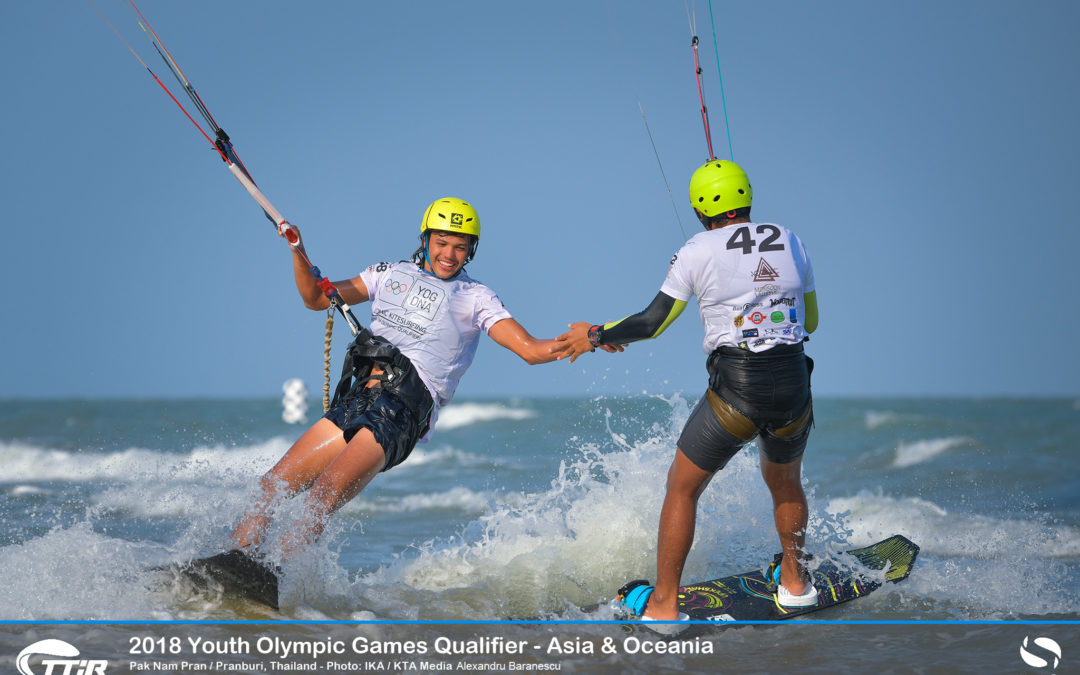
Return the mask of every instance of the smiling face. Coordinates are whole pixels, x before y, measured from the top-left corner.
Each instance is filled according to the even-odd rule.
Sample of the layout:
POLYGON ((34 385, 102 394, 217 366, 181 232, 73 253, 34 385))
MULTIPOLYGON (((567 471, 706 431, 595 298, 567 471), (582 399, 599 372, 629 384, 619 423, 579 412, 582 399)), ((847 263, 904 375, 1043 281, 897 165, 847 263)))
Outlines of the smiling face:
POLYGON ((428 260, 426 264, 426 269, 442 279, 449 279, 458 273, 466 262, 472 243, 472 236, 440 231, 431 231, 428 238, 428 260))

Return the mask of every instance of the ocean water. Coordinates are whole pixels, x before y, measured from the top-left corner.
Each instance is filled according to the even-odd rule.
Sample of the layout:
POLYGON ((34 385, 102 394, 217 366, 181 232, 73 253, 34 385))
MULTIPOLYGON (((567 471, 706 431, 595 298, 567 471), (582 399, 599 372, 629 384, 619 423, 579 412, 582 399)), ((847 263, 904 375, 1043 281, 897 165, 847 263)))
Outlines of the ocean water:
MULTIPOLYGON (((215 400, 1 401, 0 406, 0 619, 10 623, 0 651, 14 649, 23 638, 11 622, 237 620, 497 622, 507 620, 580 622, 613 618, 606 604, 625 580, 654 577, 656 529, 666 473, 676 440, 694 400, 642 397, 459 401, 444 409, 431 442, 419 446, 404 464, 377 477, 364 492, 335 515, 320 542, 285 569, 279 613, 191 592, 151 568, 222 550, 260 475, 280 457, 303 428, 282 422, 279 400, 215 400)), ((753 672, 778 644, 829 644, 852 659, 877 653, 887 643, 897 659, 914 658, 926 643, 904 632, 890 636, 875 627, 814 624, 820 621, 914 621, 935 629, 932 634, 963 650, 969 666, 1000 664, 1001 635, 971 622, 1015 621, 1004 660, 1012 673, 1024 668, 1017 651, 1031 621, 1077 622, 1080 613, 1080 401, 1069 399, 820 399, 803 473, 812 509, 807 546, 821 557, 901 532, 922 547, 911 578, 872 595, 777 627, 746 627, 710 635, 728 665, 739 666, 739 654, 757 651, 737 672, 753 672)), ((684 583, 759 568, 779 549, 753 445, 717 476, 701 500, 696 542, 687 564, 684 583)), ((714 658, 698 654, 638 664, 642 672, 709 670, 714 658)), ((299 513, 300 499, 282 503, 273 533, 299 513)), ((596 658, 578 660, 576 670, 604 672, 611 664, 596 658)), ((834 663, 823 656, 804 667, 825 673, 834 663)), ((584 635, 611 628, 583 624, 584 635)))

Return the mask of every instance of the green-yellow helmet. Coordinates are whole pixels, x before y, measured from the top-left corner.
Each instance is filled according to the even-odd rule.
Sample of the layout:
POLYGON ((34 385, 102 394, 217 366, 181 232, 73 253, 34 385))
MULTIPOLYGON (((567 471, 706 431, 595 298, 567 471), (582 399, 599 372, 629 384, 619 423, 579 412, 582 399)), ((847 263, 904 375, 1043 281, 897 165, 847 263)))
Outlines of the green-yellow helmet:
POLYGON ((421 235, 430 230, 435 230, 461 234, 471 235, 479 240, 481 227, 477 212, 473 206, 462 199, 448 197, 435 200, 428 208, 424 214, 421 226, 421 235))
POLYGON ((689 194, 691 205, 706 216, 711 217, 740 208, 751 206, 752 200, 752 188, 746 172, 738 165, 732 161, 712 159, 695 171, 691 178, 689 186, 689 194))

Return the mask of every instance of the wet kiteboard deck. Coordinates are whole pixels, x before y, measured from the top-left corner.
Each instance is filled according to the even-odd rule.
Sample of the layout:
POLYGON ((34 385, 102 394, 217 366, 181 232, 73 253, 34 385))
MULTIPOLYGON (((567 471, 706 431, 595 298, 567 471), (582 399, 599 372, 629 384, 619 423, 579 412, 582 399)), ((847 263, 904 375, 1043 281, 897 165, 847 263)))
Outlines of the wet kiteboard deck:
POLYGON ((693 620, 726 621, 758 621, 787 619, 834 606, 869 594, 887 582, 898 583, 909 576, 919 551, 919 546, 902 535, 894 535, 872 545, 852 550, 834 560, 823 560, 811 573, 814 584, 818 591, 818 604, 806 607, 782 607, 777 602, 775 585, 766 579, 766 570, 759 570, 681 587, 679 595, 680 611, 684 612, 693 620))
POLYGON ((273 570, 239 550, 233 550, 213 556, 169 565, 159 569, 184 577, 197 589, 219 591, 223 596, 256 603, 278 611, 278 576, 273 570))

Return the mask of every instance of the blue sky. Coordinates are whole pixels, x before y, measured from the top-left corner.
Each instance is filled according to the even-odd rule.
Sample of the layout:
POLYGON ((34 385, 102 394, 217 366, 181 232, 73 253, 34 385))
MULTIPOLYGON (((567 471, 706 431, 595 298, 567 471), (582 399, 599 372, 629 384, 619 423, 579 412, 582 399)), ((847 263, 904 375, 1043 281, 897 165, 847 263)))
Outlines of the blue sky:
MULTIPOLYGON (((685 241, 638 108, 639 96, 686 235, 698 231, 685 194, 689 176, 707 157, 692 69, 690 17, 683 2, 230 2, 142 0, 141 8, 184 69, 271 201, 302 229, 313 261, 334 280, 353 276, 369 263, 409 256, 425 206, 437 196, 464 196, 478 207, 485 233, 471 274, 494 287, 517 318, 536 336, 555 336, 572 320, 610 321, 642 309, 658 291, 672 253, 685 241)), ((1080 333, 1075 303, 1080 137, 1080 4, 1073 2, 730 2, 713 0, 735 160, 748 169, 755 188, 754 219, 781 223, 801 234, 815 264, 822 324, 810 343, 818 395, 1078 395, 1080 362, 1063 341, 1080 333)), ((5 262, 0 396, 278 396, 284 379, 302 377, 314 393, 321 384, 323 314, 304 310, 292 285, 288 249, 203 139, 86 2, 5 3, 0 11, 0 71, 3 77, 5 262)), ((688 310, 659 340, 632 345, 625 353, 530 368, 486 338, 458 397, 702 392, 705 382, 697 308, 688 310)), ((695 10, 716 156, 729 156, 707 4, 697 1, 695 10)), ((121 1, 99 0, 98 5, 167 85, 168 72, 121 1)), ((334 372, 349 335, 338 322, 334 372)))

